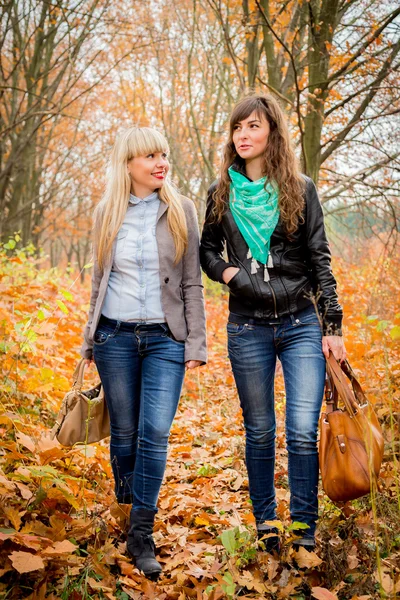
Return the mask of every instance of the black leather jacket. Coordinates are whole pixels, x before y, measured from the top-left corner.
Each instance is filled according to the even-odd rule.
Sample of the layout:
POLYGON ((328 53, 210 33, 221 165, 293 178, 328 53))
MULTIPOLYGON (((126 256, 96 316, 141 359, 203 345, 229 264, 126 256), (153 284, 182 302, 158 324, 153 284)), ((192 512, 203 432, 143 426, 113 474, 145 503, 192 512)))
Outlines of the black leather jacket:
POLYGON ((250 270, 251 259, 247 259, 248 247, 235 222, 229 206, 219 223, 212 222, 211 213, 213 202, 212 195, 218 182, 213 183, 209 189, 205 222, 201 239, 200 258, 203 270, 213 280, 223 283, 222 273, 229 266, 239 267, 239 271, 229 282, 229 309, 233 313, 257 319, 272 319, 294 313, 312 304, 311 295, 316 297, 323 324, 324 335, 341 335, 341 329, 343 313, 337 297, 336 282, 331 269, 331 255, 324 227, 323 213, 315 185, 311 179, 304 176, 306 182, 305 195, 304 221, 289 240, 284 231, 280 220, 273 233, 270 247, 274 268, 269 269, 270 281, 264 282, 264 268, 259 268, 253 276, 250 270), (222 257, 226 241, 228 262, 222 257))

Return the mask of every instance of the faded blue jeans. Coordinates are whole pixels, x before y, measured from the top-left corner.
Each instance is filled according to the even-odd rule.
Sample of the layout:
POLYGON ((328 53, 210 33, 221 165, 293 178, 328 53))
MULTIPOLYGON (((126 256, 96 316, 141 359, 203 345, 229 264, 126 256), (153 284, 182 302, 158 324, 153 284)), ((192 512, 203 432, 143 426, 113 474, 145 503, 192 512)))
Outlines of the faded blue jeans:
POLYGON ((132 510, 140 509, 157 510, 156 505, 166 466, 168 440, 171 426, 177 409, 185 371, 184 358, 185 343, 173 340, 166 324, 148 324, 115 321, 102 316, 94 336, 94 359, 103 385, 110 416, 111 436, 110 449, 111 461, 115 482, 115 493, 119 503, 132 503, 132 510))
POLYGON ((274 378, 277 357, 282 362, 286 393, 286 442, 288 453, 291 519, 309 525, 308 529, 303 530, 300 542, 306 545, 313 543, 318 513, 318 500, 317 493, 319 472, 317 442, 318 421, 323 397, 325 376, 325 361, 322 351, 322 332, 313 306, 271 323, 260 324, 253 319, 231 314, 227 325, 229 355, 243 413, 246 433, 246 460, 249 478, 250 496, 257 525, 261 525, 266 520, 276 520, 276 503, 274 483, 275 448, 276 429, 274 399, 274 378))

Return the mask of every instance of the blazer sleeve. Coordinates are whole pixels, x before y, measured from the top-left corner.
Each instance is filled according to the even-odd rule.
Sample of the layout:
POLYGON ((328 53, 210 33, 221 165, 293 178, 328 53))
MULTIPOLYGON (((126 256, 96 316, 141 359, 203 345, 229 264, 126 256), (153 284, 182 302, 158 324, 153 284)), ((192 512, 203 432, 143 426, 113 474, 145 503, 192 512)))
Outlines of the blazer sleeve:
POLYGON ((307 177, 306 184, 306 225, 308 253, 314 287, 318 298, 318 304, 323 322, 323 335, 342 335, 342 328, 343 310, 339 303, 336 289, 337 284, 331 268, 331 254, 325 230, 323 211, 314 182, 307 177))
POLYGON ((182 291, 184 303, 185 318, 188 330, 188 336, 185 343, 185 362, 192 360, 201 361, 204 365, 207 361, 206 326, 205 308, 199 254, 199 229, 197 215, 195 207, 192 201, 185 200, 185 210, 188 232, 188 248, 182 259, 182 291))
POLYGON ((222 274, 225 269, 231 266, 235 267, 235 264, 225 261, 222 256, 225 244, 225 239, 221 222, 216 223, 212 216, 212 211, 214 204, 213 195, 218 182, 214 182, 210 187, 208 191, 207 203, 205 220, 202 233, 200 249, 200 259, 202 268, 208 277, 213 280, 218 282, 223 283, 222 274))
POLYGON ((89 312, 88 316, 88 320, 84 329, 84 340, 80 350, 80 355, 84 358, 91 359, 93 355, 93 340, 91 340, 89 334, 92 322, 102 276, 102 272, 99 267, 97 260, 96 246, 93 243, 93 268, 91 282, 91 291, 89 312))

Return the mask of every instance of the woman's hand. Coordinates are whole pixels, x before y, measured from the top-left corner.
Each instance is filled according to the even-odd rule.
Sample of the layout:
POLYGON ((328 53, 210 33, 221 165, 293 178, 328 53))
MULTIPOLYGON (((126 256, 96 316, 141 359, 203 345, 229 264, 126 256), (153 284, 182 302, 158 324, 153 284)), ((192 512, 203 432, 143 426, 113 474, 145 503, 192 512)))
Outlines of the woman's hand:
POLYGON ((190 360, 185 363, 185 365, 187 370, 189 369, 193 369, 202 365, 203 364, 202 361, 192 360, 190 360))
POLYGON ((86 359, 85 361, 85 365, 88 369, 92 363, 93 365, 94 360, 93 362, 93 358, 89 358, 91 359, 86 359))
POLYGON ((236 267, 229 267, 225 269, 222 274, 222 278, 225 284, 228 284, 230 280, 234 277, 235 274, 239 272, 240 269, 236 267))
POLYGON ((343 338, 342 336, 322 336, 322 348, 324 356, 328 359, 329 355, 329 351, 331 351, 335 359, 341 362, 345 361, 346 355, 346 351, 343 338))

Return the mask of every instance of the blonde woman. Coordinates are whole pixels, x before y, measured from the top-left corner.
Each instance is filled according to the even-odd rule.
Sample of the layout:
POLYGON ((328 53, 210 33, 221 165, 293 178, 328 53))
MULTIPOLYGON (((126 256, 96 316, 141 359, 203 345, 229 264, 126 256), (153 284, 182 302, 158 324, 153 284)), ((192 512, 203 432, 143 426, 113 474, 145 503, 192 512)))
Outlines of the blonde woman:
POLYGON ((118 503, 132 503, 127 547, 138 568, 149 578, 157 580, 162 568, 156 559, 152 535, 159 492, 165 470, 169 432, 178 404, 185 371, 206 363, 206 338, 204 305, 199 258, 199 234, 196 212, 193 203, 179 194, 168 180, 168 144, 164 136, 153 128, 129 128, 119 136, 113 147, 105 195, 94 212, 94 267, 90 308, 81 354, 90 361, 94 359, 104 388, 111 421, 110 452, 118 503))

